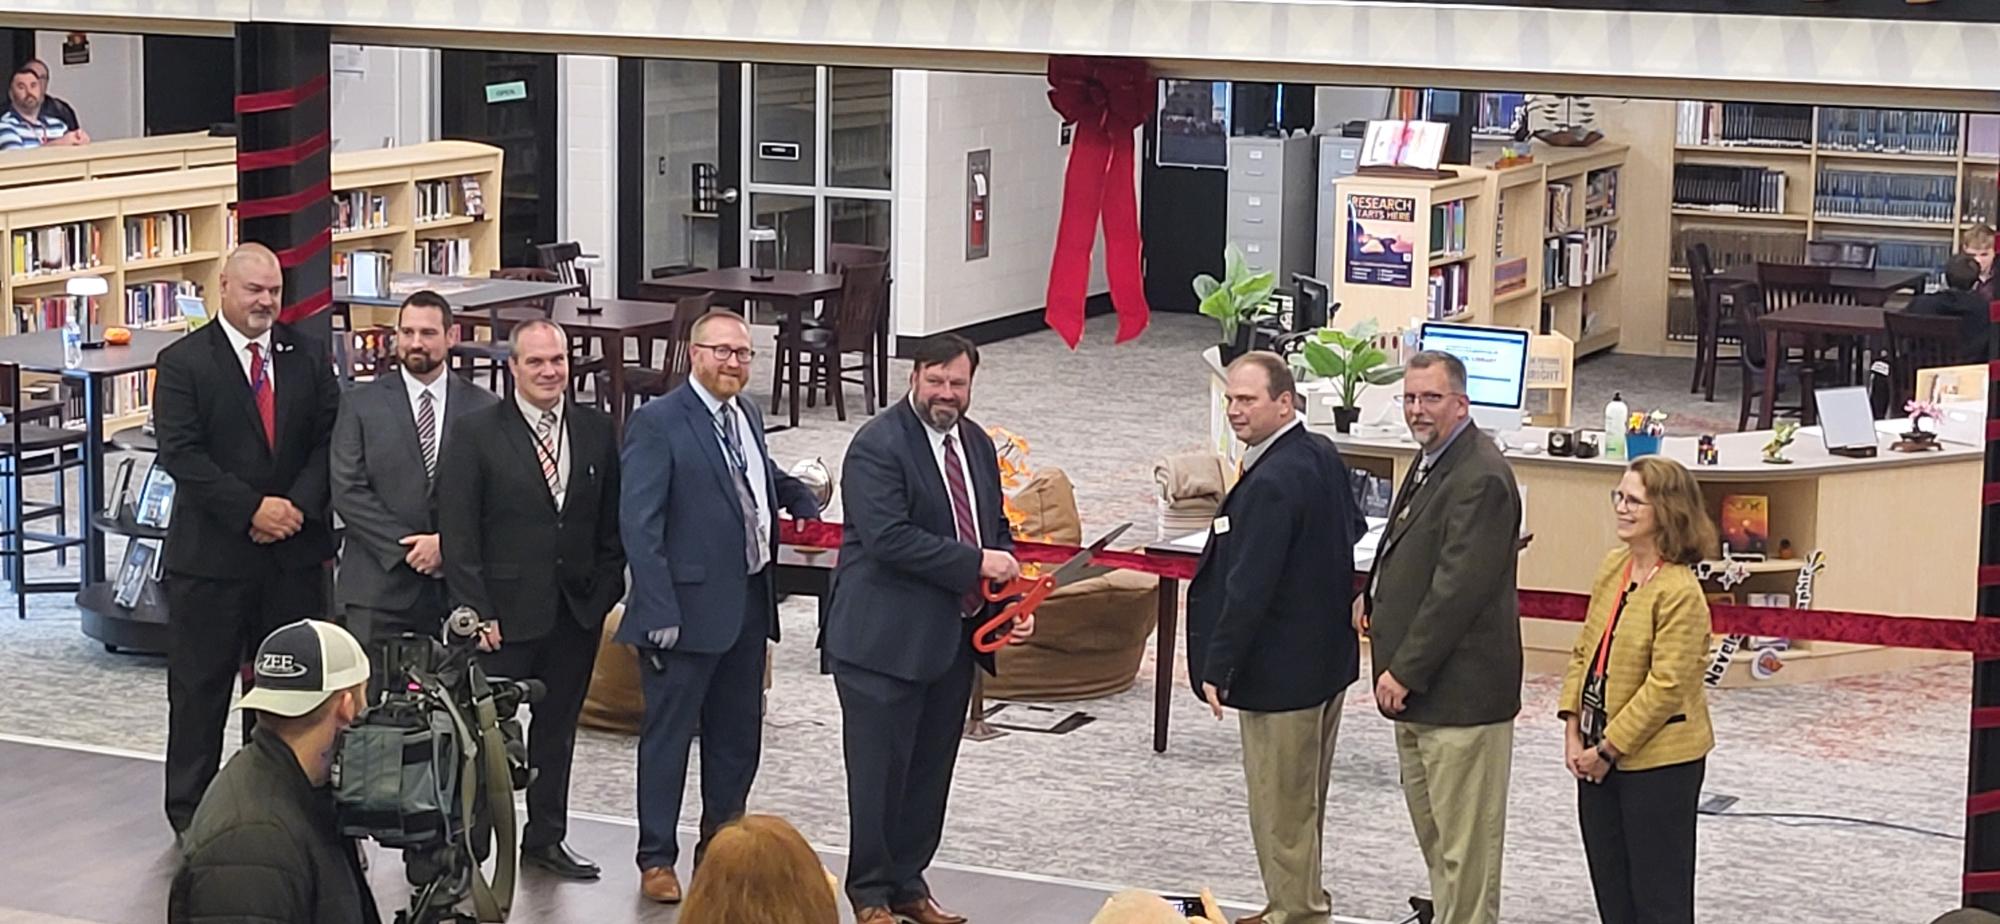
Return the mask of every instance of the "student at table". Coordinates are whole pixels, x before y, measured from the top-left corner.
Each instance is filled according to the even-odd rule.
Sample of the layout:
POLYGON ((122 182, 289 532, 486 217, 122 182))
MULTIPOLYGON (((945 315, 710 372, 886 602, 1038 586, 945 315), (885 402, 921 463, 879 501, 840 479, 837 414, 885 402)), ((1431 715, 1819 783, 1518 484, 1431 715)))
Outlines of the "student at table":
MULTIPOLYGON (((1959 321, 1959 344, 1955 351, 1959 360, 1965 362, 1983 362, 1987 359, 1991 295, 1981 292, 1980 269, 1973 256, 1961 253, 1947 261, 1944 271, 1945 288, 1913 298, 1906 310, 1908 314, 1956 317, 1959 321)), ((1988 258, 1992 254, 1988 240, 1988 258)))
POLYGON ((1996 230, 1983 222, 1967 230, 1963 236, 1962 253, 1974 260, 1977 268, 1976 290, 1989 302, 1995 299, 1994 271, 1996 230))
POLYGON ((84 141, 88 141, 88 136, 83 131, 80 118, 71 104, 49 92, 50 82, 50 71, 45 62, 38 58, 31 58, 23 65, 34 71, 40 83, 42 98, 42 109, 44 113, 62 122, 73 132, 79 135, 84 141))

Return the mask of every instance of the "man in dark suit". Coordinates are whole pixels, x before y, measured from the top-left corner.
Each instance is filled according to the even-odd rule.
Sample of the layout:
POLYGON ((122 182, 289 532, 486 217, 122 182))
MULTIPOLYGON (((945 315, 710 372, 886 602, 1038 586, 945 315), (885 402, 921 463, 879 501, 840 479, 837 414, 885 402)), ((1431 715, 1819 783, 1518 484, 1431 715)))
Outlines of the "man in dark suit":
POLYGON ((530 762, 537 774, 528 791, 528 818, 521 842, 523 860, 566 878, 595 879, 600 868, 566 846, 567 796, 577 717, 585 700, 603 619, 624 593, 624 560, 618 531, 619 467, 613 424, 606 414, 568 400, 568 337, 554 322, 539 319, 518 323, 510 333, 510 367, 516 387, 513 398, 465 415, 443 459, 439 483, 440 538, 450 597, 487 620, 485 668, 495 676, 541 679, 548 690, 533 707, 527 742, 530 762))
MULTIPOLYGON (((413 292, 400 309, 397 325, 398 370, 380 375, 372 383, 346 392, 332 440, 331 469, 335 508, 345 525, 336 590, 348 628, 375 659, 374 642, 406 632, 435 637, 448 610, 438 532, 436 477, 440 458, 467 415, 499 402, 494 395, 446 369, 446 360, 458 334, 448 302, 434 291, 413 292)), ((373 676, 383 677, 386 669, 377 662, 373 676)))
POLYGON ((329 363, 312 342, 276 321, 282 301, 282 270, 274 253, 259 244, 245 244, 228 256, 220 278, 221 318, 171 344, 160 353, 154 403, 160 463, 176 482, 174 508, 163 554, 171 631, 168 658, 169 739, 166 766, 166 813, 176 834, 185 831, 205 790, 219 768, 222 733, 239 670, 264 637, 281 624, 325 616, 325 567, 334 554, 329 521, 328 448, 340 395, 329 363))
POLYGON ((1422 452, 1397 495, 1373 568, 1367 610, 1378 709, 1394 721, 1402 786, 1429 874, 1437 924, 1494 924, 1499 918, 1501 870, 1515 716, 1519 713, 1523 669, 1516 582, 1522 504, 1511 469, 1495 442, 1471 422, 1464 363, 1450 354, 1426 350, 1407 362, 1403 397, 1406 422, 1422 452))
POLYGON ((709 840, 722 825, 742 815, 760 758, 766 640, 779 638, 771 564, 777 553, 775 510, 782 504, 797 519, 818 518, 820 510, 809 487, 782 472, 769 457, 756 404, 739 397, 750 376, 753 354, 749 327, 739 315, 717 310, 694 322, 689 349, 693 376, 686 384, 639 409, 628 421, 623 467, 622 527, 634 588, 616 638, 639 649, 646 708, 638 754, 639 864, 643 895, 656 902, 679 902, 682 892, 674 867, 678 857, 677 828, 686 781, 690 746, 698 725, 701 733, 702 816, 694 860, 698 866, 709 840))
MULTIPOLYGON (((923 876, 940 842, 951 780, 977 662, 991 670, 991 659, 972 650, 970 634, 990 609, 979 592, 983 581, 1006 582, 1018 575, 993 443, 979 426, 965 418, 979 357, 973 343, 949 333, 925 340, 914 352, 910 396, 859 428, 848 446, 841 477, 844 531, 823 640, 841 704, 850 820, 850 847, 846 887, 858 924, 892 924, 897 916, 922 924, 963 924, 964 918, 939 907, 923 876)), ((1031 617, 1014 627, 1014 640, 1025 639, 1033 630, 1031 617)))
POLYGON ((1358 642, 1349 615, 1353 595, 1354 545, 1365 529, 1351 496, 1347 466, 1330 440, 1307 431, 1294 409, 1295 381, 1281 356, 1262 351, 1245 354, 1229 366, 1225 389, 1230 427, 1247 446, 1243 474, 1218 511, 1187 599, 1189 675, 1219 720, 1225 705, 1238 710, 1252 834, 1267 898, 1265 909, 1237 924, 1294 924, 1329 921, 1330 897, 1322 884, 1322 849, 1326 798, 1345 690, 1358 677, 1358 642))

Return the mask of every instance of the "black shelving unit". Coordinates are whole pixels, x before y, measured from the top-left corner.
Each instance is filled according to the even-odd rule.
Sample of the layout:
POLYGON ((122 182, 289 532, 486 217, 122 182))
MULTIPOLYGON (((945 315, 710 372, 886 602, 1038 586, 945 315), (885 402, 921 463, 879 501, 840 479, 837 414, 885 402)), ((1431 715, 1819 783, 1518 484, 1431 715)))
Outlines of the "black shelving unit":
MULTIPOLYGON (((157 581, 147 578, 135 607, 122 607, 115 602, 115 572, 107 581, 86 585, 74 598, 80 613, 80 631, 114 653, 166 653, 169 641, 168 612, 165 595, 157 581)), ((106 516, 102 510, 91 510, 91 523, 102 531, 126 536, 129 542, 144 539, 165 541, 166 530, 134 522, 129 505, 115 517, 106 516)), ((157 452, 157 439, 141 427, 133 427, 113 433, 108 441, 117 448, 135 452, 157 452)))

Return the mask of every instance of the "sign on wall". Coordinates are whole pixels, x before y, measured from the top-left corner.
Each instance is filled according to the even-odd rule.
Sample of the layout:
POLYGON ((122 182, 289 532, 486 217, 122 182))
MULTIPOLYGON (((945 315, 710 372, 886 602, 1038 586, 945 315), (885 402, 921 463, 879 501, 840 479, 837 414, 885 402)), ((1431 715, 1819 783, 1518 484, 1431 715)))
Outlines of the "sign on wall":
POLYGON ((1416 200, 1412 198, 1366 194, 1349 194, 1347 200, 1345 280, 1351 284, 1409 288, 1412 284, 1412 255, 1418 233, 1415 217, 1416 200))
POLYGON ((80 32, 72 32, 67 34, 61 50, 63 66, 76 66, 85 65, 90 62, 90 49, 87 34, 80 32))

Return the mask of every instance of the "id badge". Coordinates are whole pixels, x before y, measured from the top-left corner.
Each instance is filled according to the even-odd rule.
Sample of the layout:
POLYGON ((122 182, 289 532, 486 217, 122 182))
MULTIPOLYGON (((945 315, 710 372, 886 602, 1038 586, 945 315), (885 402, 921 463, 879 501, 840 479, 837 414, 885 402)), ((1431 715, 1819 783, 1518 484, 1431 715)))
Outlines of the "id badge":
POLYGON ((1606 679, 1602 674, 1587 678, 1581 693, 1581 708, 1579 718, 1580 731, 1585 745, 1592 748, 1601 742, 1607 721, 1605 705, 1605 693, 1606 679))

